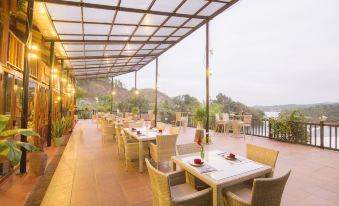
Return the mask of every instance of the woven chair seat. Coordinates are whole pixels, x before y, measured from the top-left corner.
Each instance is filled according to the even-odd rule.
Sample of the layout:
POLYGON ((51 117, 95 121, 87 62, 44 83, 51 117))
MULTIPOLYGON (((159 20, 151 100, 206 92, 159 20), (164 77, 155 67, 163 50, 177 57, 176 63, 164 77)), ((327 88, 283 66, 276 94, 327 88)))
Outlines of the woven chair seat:
POLYGON ((241 183, 227 188, 227 192, 225 189, 223 192, 226 197, 227 194, 225 193, 230 192, 234 194, 243 200, 243 201, 248 203, 249 204, 250 204, 252 196, 252 186, 250 184, 246 183, 241 183))
POLYGON ((192 188, 192 185, 188 183, 184 183, 186 184, 181 184, 170 187, 171 195, 174 200, 177 199, 179 199, 185 196, 190 195, 191 195, 197 192, 193 186, 192 188))

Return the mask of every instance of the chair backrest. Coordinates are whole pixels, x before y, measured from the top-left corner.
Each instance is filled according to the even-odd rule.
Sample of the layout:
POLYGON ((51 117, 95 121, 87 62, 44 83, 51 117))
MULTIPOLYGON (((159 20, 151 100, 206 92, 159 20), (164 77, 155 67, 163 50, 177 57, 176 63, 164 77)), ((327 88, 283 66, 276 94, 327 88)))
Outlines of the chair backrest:
POLYGON ((223 113, 223 121, 229 121, 230 120, 229 115, 228 113, 223 113))
POLYGON ((128 123, 128 127, 131 128, 138 128, 143 126, 142 122, 134 122, 132 123, 128 123))
POLYGON ((232 126, 233 134, 240 134, 240 120, 232 120, 232 126))
POLYGON ((251 144, 247 144, 246 149, 246 154, 247 158, 260 163, 263 164, 267 165, 273 168, 275 168, 275 166, 279 152, 279 151, 274 150, 266 148, 251 144))
POLYGON ((243 115, 243 123, 247 124, 251 124, 252 122, 252 115, 243 115))
POLYGON ((275 178, 259 178, 254 180, 253 184, 251 205, 254 206, 280 206, 282 195, 287 181, 291 172, 292 171, 288 171, 287 173, 282 176, 275 178))
POLYGON ((123 140, 122 131, 121 130, 121 126, 117 126, 119 127, 116 127, 116 131, 115 134, 116 132, 116 137, 118 144, 118 146, 122 145, 123 146, 124 145, 123 140))
POLYGON ((191 143, 187 144, 183 144, 179 145, 176 146, 177 150, 177 154, 179 155, 183 155, 187 154, 196 153, 200 151, 201 149, 201 147, 196 143, 191 143))
POLYGON ((102 131, 103 135, 109 136, 113 136, 115 132, 115 128, 114 125, 105 125, 102 127, 102 131))
POLYGON ((221 114, 217 113, 215 115, 215 121, 217 121, 215 122, 220 121, 220 115, 221 114))
POLYGON ((165 124, 161 122, 157 122, 157 129, 160 130, 164 131, 165 127, 165 124))
POLYGON ((170 135, 157 135, 156 140, 158 156, 159 162, 168 161, 170 160, 171 156, 175 156, 176 154, 176 143, 178 135, 176 134, 172 134, 170 135))
POLYGON ((179 134, 180 130, 180 128, 178 127, 171 127, 170 130, 170 134, 179 134))
POLYGON ((176 121, 181 121, 182 114, 180 113, 182 112, 177 112, 175 113, 176 115, 176 121))
POLYGON ((148 159, 145 159, 150 179, 153 196, 153 205, 159 205, 164 206, 171 205, 171 198, 169 180, 168 175, 165 174, 161 172, 155 168, 151 165, 148 159))

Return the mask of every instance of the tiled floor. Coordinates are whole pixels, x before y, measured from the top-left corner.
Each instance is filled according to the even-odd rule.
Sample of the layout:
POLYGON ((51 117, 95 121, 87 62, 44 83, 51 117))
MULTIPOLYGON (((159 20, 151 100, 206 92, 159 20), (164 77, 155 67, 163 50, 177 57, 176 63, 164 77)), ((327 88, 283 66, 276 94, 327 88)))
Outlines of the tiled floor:
MULTIPOLYGON (((5 182, 0 185, 0 205, 3 206, 3 205, 18 206, 23 205, 27 197, 30 192, 34 187, 40 177, 33 176, 27 175, 29 174, 23 175, 19 175, 15 174, 11 176, 5 181, 5 182)), ((50 148, 45 148, 45 152, 47 153, 48 157, 48 164, 56 152, 58 150, 54 147, 48 147, 50 148)))
MULTIPOLYGON (((124 169, 124 165, 123 161, 118 159, 116 148, 116 143, 110 139, 102 139, 99 131, 91 120, 81 120, 76 127, 73 135, 69 141, 55 174, 44 198, 42 205, 51 206, 56 205, 60 206, 65 205, 123 205, 131 205, 135 206, 147 205, 151 205, 151 190, 147 172, 140 174, 137 170, 136 165, 127 172, 124 169), (79 135, 82 128, 83 136, 79 135)), ((283 198, 282 205, 308 206, 317 205, 339 205, 339 152, 324 150, 316 148, 278 142, 258 137, 246 137, 246 139, 223 135, 218 135, 213 138, 214 143, 207 146, 207 149, 219 148, 245 155, 245 148, 246 142, 252 143, 279 150, 280 152, 277 164, 276 175, 292 168, 292 173, 287 185, 283 198)), ((194 129, 187 128, 179 134, 178 144, 192 142, 194 129)))

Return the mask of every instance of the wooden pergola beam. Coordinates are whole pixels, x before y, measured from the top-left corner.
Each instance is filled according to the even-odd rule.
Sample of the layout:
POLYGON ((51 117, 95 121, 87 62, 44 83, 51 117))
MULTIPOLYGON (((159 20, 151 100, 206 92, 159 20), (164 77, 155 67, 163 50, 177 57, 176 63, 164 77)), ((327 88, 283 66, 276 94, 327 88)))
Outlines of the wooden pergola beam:
MULTIPOLYGON (((96 4, 81 2, 68 1, 60 0, 35 0, 36 2, 40 2, 70 6, 74 6, 81 7, 98 9, 109 10, 115 10, 128 12, 139 13, 145 14, 145 13, 158 15, 171 16, 178 17, 191 18, 204 19, 208 19, 209 17, 208 16, 196 15, 183 14, 179 13, 175 13, 159 11, 148 10, 131 8, 116 6, 112 6, 106 5, 96 4)), ((222 2, 226 4, 228 2, 222 2)))
POLYGON ((58 57, 59 60, 63 59, 66 60, 71 60, 88 59, 102 59, 119 58, 126 58, 143 57, 155 57, 155 55, 108 55, 106 56, 82 56, 66 57, 58 57))

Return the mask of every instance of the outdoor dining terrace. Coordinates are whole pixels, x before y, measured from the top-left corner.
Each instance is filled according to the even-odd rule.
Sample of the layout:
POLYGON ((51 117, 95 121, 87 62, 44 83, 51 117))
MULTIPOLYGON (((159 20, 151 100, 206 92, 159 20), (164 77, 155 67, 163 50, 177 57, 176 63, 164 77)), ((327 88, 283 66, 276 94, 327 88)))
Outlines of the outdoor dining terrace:
MULTIPOLYGON (((152 191, 149 176, 147 171, 140 173, 138 167, 138 161, 132 162, 127 171, 125 169, 125 163, 123 158, 119 158, 117 150, 118 144, 113 138, 102 136, 102 131, 92 119, 79 120, 70 139, 42 201, 42 205, 113 205, 152 205, 152 191)), ((337 205, 339 198, 338 192, 339 184, 338 164, 339 154, 334 151, 296 144, 292 144, 255 136, 246 135, 245 138, 228 134, 217 133, 212 139, 212 144, 206 146, 206 152, 217 149, 232 152, 238 155, 246 156, 246 144, 254 144, 280 151, 279 152, 274 175, 278 176, 291 169, 292 171, 284 192, 281 205, 337 205)), ((180 130, 176 144, 181 145, 193 142, 195 129, 188 127, 180 130)), ((160 165, 160 170, 166 173, 171 171, 171 167, 166 163, 160 165)), ((171 125, 166 125, 166 131, 171 125)))

